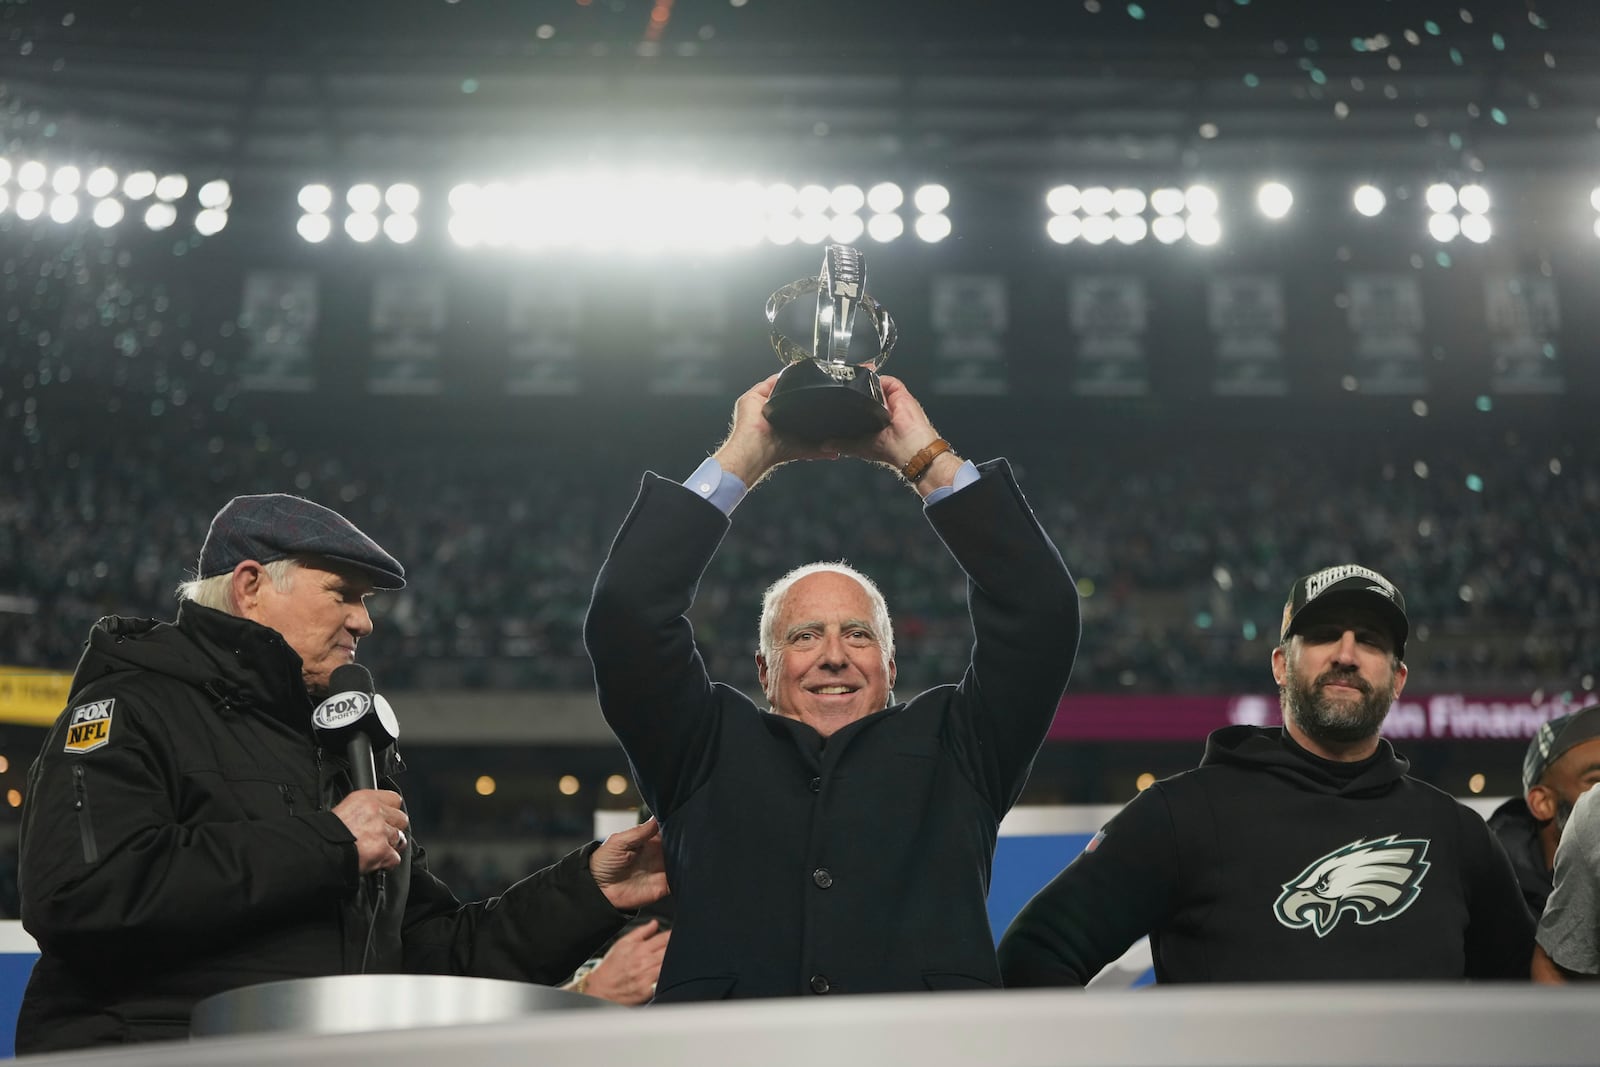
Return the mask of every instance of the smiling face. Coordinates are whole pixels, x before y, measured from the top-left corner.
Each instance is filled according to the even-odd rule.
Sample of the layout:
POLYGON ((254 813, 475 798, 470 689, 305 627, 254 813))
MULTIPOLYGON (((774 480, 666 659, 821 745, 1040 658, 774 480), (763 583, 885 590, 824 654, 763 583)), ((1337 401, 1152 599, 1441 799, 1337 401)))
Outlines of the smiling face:
POLYGON ((757 655, 760 682, 774 712, 807 723, 825 737, 853 721, 885 707, 895 678, 895 661, 886 653, 887 635, 879 632, 872 599, 858 580, 834 571, 817 571, 795 581, 784 594, 771 629, 771 655, 757 655))
POLYGON ((1408 670, 1396 659, 1394 639, 1381 615, 1364 607, 1350 605, 1331 606, 1314 621, 1299 623, 1294 634, 1273 652, 1273 672, 1280 689, 1285 725, 1297 742, 1315 753, 1338 759, 1361 759, 1376 749, 1378 732, 1391 705, 1403 689, 1408 670))
POLYGON ((333 669, 354 662, 358 640, 372 632, 373 625, 364 600, 374 587, 369 579, 355 569, 323 569, 333 565, 308 561, 291 569, 287 583, 280 587, 271 580, 260 563, 246 560, 234 569, 234 601, 239 615, 275 630, 300 657, 304 682, 313 699, 326 695, 333 669))

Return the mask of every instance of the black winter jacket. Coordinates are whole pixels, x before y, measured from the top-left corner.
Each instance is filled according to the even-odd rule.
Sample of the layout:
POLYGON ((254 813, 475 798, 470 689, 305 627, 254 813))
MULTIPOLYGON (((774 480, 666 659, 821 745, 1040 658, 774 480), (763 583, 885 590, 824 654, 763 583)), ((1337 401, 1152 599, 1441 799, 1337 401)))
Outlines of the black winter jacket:
POLYGON ((1478 815, 1446 794, 1405 774, 1409 764, 1383 739, 1373 757, 1352 764, 1324 760, 1300 748, 1282 729, 1233 726, 1212 733, 1200 767, 1154 784, 1122 809, 1080 855, 1021 911, 1003 938, 998 952, 1007 986, 1084 985, 1143 935, 1149 934, 1158 982, 1527 979, 1533 928, 1505 854, 1478 815))
MULTIPOLYGON (((99 1043, 185 1037, 191 1008, 201 998, 232 988, 281 979, 382 971, 449 973, 550 983, 565 977, 623 921, 592 881, 585 848, 490 900, 463 905, 427 869, 425 853, 414 841, 377 893, 375 879, 359 876, 354 838, 331 809, 351 787, 346 766, 314 745, 300 659, 273 629, 186 602, 175 624, 107 617, 94 628, 72 684, 70 700, 30 771, 22 819, 20 881, 23 924, 42 949, 18 1016, 17 1049, 20 1054, 99 1043)), ((386 772, 400 769, 392 749, 386 772)))

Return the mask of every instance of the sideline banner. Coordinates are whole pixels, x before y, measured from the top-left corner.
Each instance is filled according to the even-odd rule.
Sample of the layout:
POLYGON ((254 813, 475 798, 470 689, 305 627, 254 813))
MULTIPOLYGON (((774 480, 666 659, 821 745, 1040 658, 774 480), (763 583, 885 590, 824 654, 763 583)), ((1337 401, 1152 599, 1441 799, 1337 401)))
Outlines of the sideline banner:
POLYGON ((0 722, 49 727, 66 707, 72 673, 0 665, 0 722))

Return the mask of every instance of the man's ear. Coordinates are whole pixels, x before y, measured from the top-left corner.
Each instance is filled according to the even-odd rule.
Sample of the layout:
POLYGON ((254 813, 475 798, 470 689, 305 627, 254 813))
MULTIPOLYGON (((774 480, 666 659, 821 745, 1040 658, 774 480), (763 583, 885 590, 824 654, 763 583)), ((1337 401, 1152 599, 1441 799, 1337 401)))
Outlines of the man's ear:
POLYGON ((758 670, 758 679, 761 689, 764 693, 768 691, 769 666, 764 655, 757 653, 756 658, 756 662, 758 670))
POLYGON ((252 618, 264 584, 269 581, 263 565, 256 560, 244 560, 236 566, 230 575, 230 592, 234 612, 241 617, 252 618))
POLYGON ((1279 645, 1272 650, 1271 658, 1272 670, 1276 683, 1280 688, 1285 684, 1288 673, 1286 653, 1283 646, 1279 645))
POLYGON ((1556 817, 1558 809, 1558 798, 1554 790, 1545 785, 1538 784, 1531 787, 1526 793, 1525 800, 1530 810, 1538 822, 1548 822, 1556 817))

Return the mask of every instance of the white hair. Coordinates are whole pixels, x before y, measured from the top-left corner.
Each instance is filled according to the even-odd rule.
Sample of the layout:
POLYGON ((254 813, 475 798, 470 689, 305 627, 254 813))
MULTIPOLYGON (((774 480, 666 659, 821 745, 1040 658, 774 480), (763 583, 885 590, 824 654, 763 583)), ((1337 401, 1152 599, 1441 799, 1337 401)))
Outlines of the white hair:
MULTIPOLYGON (((191 601, 201 606, 231 614, 238 615, 237 606, 234 602, 231 585, 232 571, 220 574, 181 582, 176 590, 179 601, 191 601)), ((278 591, 287 591, 292 584, 293 572, 303 565, 293 557, 269 562, 262 565, 265 573, 278 591)))
POLYGON ((862 587, 872 605, 871 624, 880 642, 886 667, 894 656, 894 637, 892 623, 885 599, 873 580, 841 561, 837 562, 816 562, 795 568, 772 583, 765 591, 758 630, 759 652, 771 670, 782 656, 776 631, 783 600, 796 582, 810 575, 824 572, 841 574, 854 580, 862 587))

